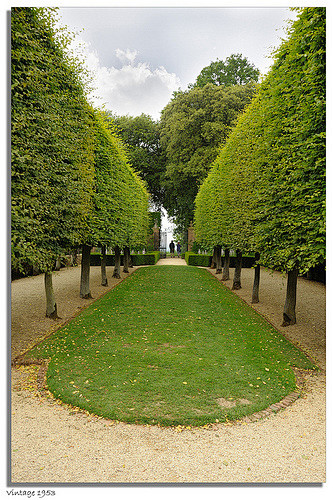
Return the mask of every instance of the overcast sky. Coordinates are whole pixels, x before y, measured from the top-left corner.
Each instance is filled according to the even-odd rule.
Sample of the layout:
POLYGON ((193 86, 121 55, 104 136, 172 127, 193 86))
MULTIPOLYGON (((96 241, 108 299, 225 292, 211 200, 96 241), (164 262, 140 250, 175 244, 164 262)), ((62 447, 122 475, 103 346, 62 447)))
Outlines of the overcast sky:
POLYGON ((246 8, 213 7, 209 8, 199 7, 147 7, 92 7, 60 8, 62 23, 70 29, 79 31, 78 41, 83 45, 84 58, 94 77, 94 85, 95 89, 93 103, 97 106, 104 104, 106 108, 119 115, 137 116, 143 113, 148 114, 157 120, 162 109, 170 100, 173 91, 179 88, 185 89, 189 83, 193 83, 202 69, 216 59, 224 59, 234 53, 241 53, 265 75, 271 63, 270 55, 273 48, 279 46, 288 19, 295 19, 296 14, 289 9, 280 7, 246 8))

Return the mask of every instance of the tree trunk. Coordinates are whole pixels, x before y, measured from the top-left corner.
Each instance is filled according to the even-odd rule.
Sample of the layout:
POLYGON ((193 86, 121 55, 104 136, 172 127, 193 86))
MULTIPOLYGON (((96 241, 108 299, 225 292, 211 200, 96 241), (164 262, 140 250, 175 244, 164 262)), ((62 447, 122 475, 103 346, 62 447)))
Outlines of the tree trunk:
POLYGON ((230 253, 229 249, 225 249, 224 254, 225 254, 224 259, 224 264, 222 277, 222 281, 226 281, 230 279, 229 275, 230 259, 230 253))
POLYGON ((221 245, 217 245, 219 246, 216 246, 216 274, 221 274, 222 272, 222 265, 221 252, 222 250, 221 245))
POLYGON ((107 287, 108 285, 106 270, 106 247, 104 244, 101 248, 102 253, 101 264, 101 285, 107 287))
POLYGON ((133 268, 134 267, 133 264, 130 252, 129 253, 129 261, 128 266, 129 268, 133 268))
POLYGON ((72 266, 74 267, 78 265, 78 250, 79 249, 76 248, 72 249, 72 254, 71 252, 72 258, 72 266))
POLYGON ((241 289, 241 279, 242 259, 242 252, 238 250, 236 250, 236 260, 234 276, 232 289, 235 290, 241 289))
POLYGON ((90 286, 89 282, 90 278, 90 253, 92 247, 87 245, 83 245, 82 248, 81 274, 80 293, 80 297, 85 299, 92 298, 90 290, 90 286))
POLYGON ((213 269, 217 268, 216 267, 216 246, 214 246, 212 261, 211 266, 210 268, 213 269))
MULTIPOLYGON (((254 279, 252 294, 252 303, 259 303, 259 293, 260 273, 260 264, 256 264, 255 268, 254 279)), ((258 261, 260 257, 260 255, 257 251, 255 255, 255 260, 258 261)))
POLYGON ((57 313, 57 306, 55 300, 55 299, 52 282, 52 272, 45 272, 44 279, 45 286, 46 300, 46 317, 48 317, 54 319, 58 319, 59 317, 57 313))
POLYGON ((58 271, 61 269, 61 256, 57 256, 55 264, 55 270, 58 271))
POLYGON ((124 249, 124 261, 123 272, 125 273, 129 273, 129 267, 130 251, 128 246, 125 246, 124 249))
POLYGON ((296 315, 295 311, 296 301, 297 279, 298 273, 298 268, 294 268, 293 270, 288 272, 287 289, 283 315, 283 321, 282 326, 287 326, 292 325, 296 323, 296 315))
POLYGON ((115 250, 115 264, 114 268, 113 277, 116 278, 120 279, 120 250, 119 246, 116 246, 114 250, 115 250))

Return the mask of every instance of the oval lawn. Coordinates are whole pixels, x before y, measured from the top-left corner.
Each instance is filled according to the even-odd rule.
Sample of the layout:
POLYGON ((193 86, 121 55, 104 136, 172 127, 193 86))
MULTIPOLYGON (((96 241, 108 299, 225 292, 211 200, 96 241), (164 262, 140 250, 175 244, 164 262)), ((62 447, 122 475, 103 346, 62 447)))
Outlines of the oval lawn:
POLYGON ((62 401, 109 419, 135 423, 196 426, 236 419, 261 410, 280 400, 295 389, 295 378, 292 368, 312 369, 316 368, 304 354, 288 341, 265 320, 236 296, 205 269, 181 266, 152 266, 138 269, 129 277, 28 353, 37 358, 50 358, 47 379, 48 389, 62 401))

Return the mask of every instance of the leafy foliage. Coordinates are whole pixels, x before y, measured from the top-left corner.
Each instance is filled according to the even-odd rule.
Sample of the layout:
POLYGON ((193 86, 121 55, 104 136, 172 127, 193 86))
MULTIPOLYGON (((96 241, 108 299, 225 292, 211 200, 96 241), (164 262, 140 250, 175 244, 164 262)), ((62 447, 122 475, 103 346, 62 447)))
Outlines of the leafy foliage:
POLYGON ((258 186, 258 196, 261 209, 256 215, 258 244, 262 250, 265 263, 289 270, 298 265, 303 272, 325 260, 325 117, 325 8, 305 8, 295 23, 288 40, 282 45, 275 55, 276 61, 264 87, 258 104, 263 122, 270 125, 264 131, 263 137, 267 145, 267 158, 260 156, 257 162, 257 175, 263 179, 258 186))
POLYGON ((199 242, 224 245, 245 250, 260 250, 262 262, 271 267, 288 271, 298 266, 301 272, 305 272, 311 267, 324 262, 325 256, 325 8, 306 8, 300 11, 298 19, 290 29, 287 39, 275 53, 275 61, 256 97, 241 117, 216 161, 196 200, 195 229, 199 242))
POLYGON ((194 220, 195 236, 197 242, 204 247, 213 247, 219 245, 229 248, 231 240, 230 233, 232 226, 232 220, 230 216, 230 207, 228 203, 228 191, 227 187, 228 177, 223 177, 220 171, 218 160, 216 160, 209 174, 200 188, 195 200, 195 216, 194 220), (223 182, 220 181, 223 178, 223 182))
POLYGON ((123 145, 116 135, 111 132, 110 127, 103 113, 95 112, 95 121, 96 146, 94 154, 96 177, 94 199, 94 209, 89 221, 90 231, 87 242, 97 244, 123 247, 144 245, 147 237, 148 221, 148 194, 142 181, 130 166, 123 145))
POLYGON ((246 58, 239 54, 232 54, 231 56, 227 57, 225 61, 219 60, 218 59, 202 70, 198 76, 193 86, 196 87, 203 87, 208 83, 212 83, 219 86, 244 85, 251 82, 257 82, 259 77, 259 70, 246 58))
POLYGON ((86 101, 84 89, 77 68, 65 54, 61 39, 57 37, 52 9, 14 8, 12 12, 12 65, 11 69, 12 87, 12 142, 11 146, 12 156, 12 266, 20 270, 25 263, 36 264, 42 270, 51 269, 57 254, 81 239, 86 227, 86 219, 90 211, 94 177, 93 151, 92 112, 86 101))
POLYGON ((160 144, 159 124, 153 120, 150 116, 143 114, 137 117, 125 116, 118 116, 108 113, 108 116, 125 146, 129 162, 135 171, 139 173, 141 178, 145 181, 153 203, 158 207, 163 206, 163 190, 161 184, 161 179, 165 171, 165 166, 166 158, 160 144))
POLYGON ((200 185, 207 175, 212 162, 217 158, 220 147, 225 141, 238 115, 250 101, 254 93, 255 87, 251 84, 243 86, 221 87, 212 84, 208 84, 201 88, 195 88, 191 90, 177 92, 172 100, 164 109, 161 116, 161 143, 166 152, 167 164, 163 185, 165 190, 164 205, 169 215, 175 218, 175 222, 182 230, 186 229, 193 218, 194 208, 194 201, 200 185))
POLYGON ((41 271, 49 271, 54 267, 55 257, 71 248, 83 244, 103 244, 141 246, 146 243, 148 223, 148 194, 143 182, 130 166, 120 139, 109 128, 102 113, 93 110, 87 102, 83 76, 76 61, 70 58, 66 50, 67 39, 56 27, 55 9, 14 8, 12 12, 12 254, 12 267, 20 271, 27 265, 37 265, 41 271))

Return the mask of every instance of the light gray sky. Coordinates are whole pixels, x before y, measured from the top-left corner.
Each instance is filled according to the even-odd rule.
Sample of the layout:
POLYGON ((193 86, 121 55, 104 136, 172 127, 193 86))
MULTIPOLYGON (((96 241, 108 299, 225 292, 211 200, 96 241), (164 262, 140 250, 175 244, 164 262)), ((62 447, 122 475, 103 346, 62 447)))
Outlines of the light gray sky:
POLYGON ((97 106, 104 104, 106 108, 120 115, 135 116, 145 112, 157 120, 164 106, 170 101, 173 91, 179 88, 185 89, 189 83, 193 83, 202 69, 216 59, 224 59, 233 53, 241 53, 265 75, 271 63, 270 55, 273 48, 279 45, 288 19, 295 19, 296 14, 287 8, 275 7, 198 7, 80 7, 60 9, 62 23, 68 26, 70 31, 79 30, 78 40, 83 44, 83 52, 86 63, 94 76, 95 97, 91 100, 97 106))

